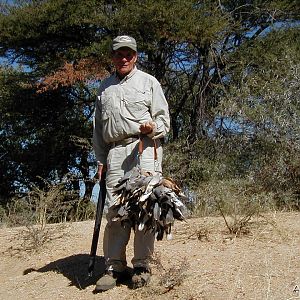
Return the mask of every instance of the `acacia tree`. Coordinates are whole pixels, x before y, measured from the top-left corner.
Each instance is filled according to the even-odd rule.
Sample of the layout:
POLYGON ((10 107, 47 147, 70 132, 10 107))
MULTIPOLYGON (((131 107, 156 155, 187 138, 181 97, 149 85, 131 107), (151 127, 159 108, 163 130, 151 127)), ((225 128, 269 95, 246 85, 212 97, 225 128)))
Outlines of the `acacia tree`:
POLYGON ((103 5, 98 6, 99 1, 91 1, 87 3, 80 1, 17 1, 2 8, 2 14, 0 18, 1 36, 1 54, 7 58, 10 63, 17 63, 20 67, 19 71, 9 72, 3 71, 4 75, 2 83, 4 88, 10 92, 5 97, 1 97, 1 108, 4 116, 1 137, 19 151, 11 152, 9 158, 10 163, 3 166, 3 177, 10 178, 10 185, 2 185, 7 191, 2 190, 1 194, 6 197, 17 188, 23 187, 28 188, 30 182, 43 186, 43 181, 37 180, 37 175, 50 180, 61 180, 66 173, 71 172, 77 174, 78 180, 72 182, 72 189, 79 195, 79 180, 85 181, 85 191, 84 199, 89 200, 91 195, 93 183, 90 179, 89 168, 93 163, 90 152, 91 118, 95 96, 93 87, 87 84, 91 80, 98 80, 104 76, 107 59, 102 54, 101 47, 105 47, 105 42, 97 24, 103 20, 103 5))
POLYGON ((179 138, 179 133, 190 136, 190 140, 194 141, 198 138, 205 138, 215 123, 214 110, 230 84, 231 70, 238 66, 238 63, 231 63, 230 57, 243 45, 251 45, 259 36, 263 35, 278 24, 299 19, 299 6, 296 1, 194 1, 190 0, 180 1, 145 1, 111 1, 111 31, 116 34, 127 32, 137 37, 142 55, 140 61, 140 65, 159 79, 164 87, 171 107, 173 139, 179 138))
MULTIPOLYGON (((11 132, 12 147, 21 150, 10 157, 12 167, 4 166, 4 178, 13 169, 11 177, 17 176, 25 187, 29 181, 35 182, 36 175, 59 180, 67 172, 76 170, 87 186, 85 198, 89 199, 92 186, 89 171, 93 163, 90 153, 91 119, 97 84, 111 69, 109 57, 111 39, 118 34, 131 34, 137 38, 140 53, 139 66, 158 78, 162 84, 170 104, 172 120, 172 139, 189 136, 190 141, 207 138, 213 130, 228 134, 232 128, 227 128, 218 125, 218 120, 224 120, 227 111, 222 110, 230 93, 234 93, 233 85, 239 83, 251 69, 242 57, 249 57, 247 49, 251 48, 273 28, 286 23, 298 25, 292 22, 299 20, 299 6, 297 1, 226 1, 214 0, 196 1, 190 0, 156 1, 144 0, 136 1, 128 0, 108 1, 52 0, 46 1, 25 0, 21 1, 11 1, 1 6, 0 25, 0 55, 26 69, 18 73, 18 80, 14 82, 15 73, 3 69, 2 89, 9 92, 0 101, 1 110, 5 112, 0 134, 5 145, 9 144, 7 133, 11 132)), ((9 189, 13 190, 15 183, 11 179, 9 189)), ((79 178, 72 188, 78 190, 79 178)), ((260 53, 264 54, 264 49, 260 49, 260 53)))

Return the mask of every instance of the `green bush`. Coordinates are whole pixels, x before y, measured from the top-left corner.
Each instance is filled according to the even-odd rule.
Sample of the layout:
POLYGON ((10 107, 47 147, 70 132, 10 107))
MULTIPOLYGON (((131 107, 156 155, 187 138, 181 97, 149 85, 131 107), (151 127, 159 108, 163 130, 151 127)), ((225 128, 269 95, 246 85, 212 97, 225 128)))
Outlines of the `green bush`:
POLYGON ((221 201, 224 209, 235 199, 236 204, 240 203, 242 198, 236 195, 243 195, 245 203, 254 201, 263 209, 283 209, 287 210, 300 208, 300 164, 299 153, 296 149, 292 149, 286 144, 258 137, 246 140, 243 135, 224 138, 202 140, 190 145, 185 141, 180 141, 166 145, 164 159, 164 175, 173 177, 183 187, 196 193, 198 199, 194 205, 193 211, 202 214, 216 213, 215 201, 221 201))

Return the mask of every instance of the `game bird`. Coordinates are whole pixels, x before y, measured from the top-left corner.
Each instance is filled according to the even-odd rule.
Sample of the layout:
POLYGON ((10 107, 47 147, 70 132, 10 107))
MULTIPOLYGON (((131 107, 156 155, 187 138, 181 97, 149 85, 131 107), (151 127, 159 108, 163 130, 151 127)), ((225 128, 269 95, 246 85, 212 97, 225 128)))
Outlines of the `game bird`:
POLYGON ((187 201, 187 198, 183 193, 176 183, 170 178, 164 177, 159 173, 144 172, 140 167, 135 167, 124 175, 118 182, 114 189, 114 195, 117 196, 113 206, 117 210, 117 214, 113 221, 130 222, 134 230, 145 231, 149 230, 154 232, 157 240, 162 240, 165 233, 167 239, 172 239, 171 229, 175 220, 185 221, 187 209, 184 203, 187 201))

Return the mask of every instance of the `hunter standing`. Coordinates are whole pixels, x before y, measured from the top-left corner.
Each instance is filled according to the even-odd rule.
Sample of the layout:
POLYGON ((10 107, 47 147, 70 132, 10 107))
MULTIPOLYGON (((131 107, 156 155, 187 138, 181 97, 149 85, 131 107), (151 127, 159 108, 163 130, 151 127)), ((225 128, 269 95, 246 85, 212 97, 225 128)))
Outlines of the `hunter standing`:
MULTIPOLYGON (((170 126, 170 120, 167 102, 160 84, 156 78, 136 68, 137 57, 137 43, 133 37, 123 35, 117 37, 113 40, 111 57, 116 72, 101 82, 97 99, 94 120, 93 144, 98 166, 97 175, 100 180, 103 171, 106 171, 106 181, 107 193, 106 200, 109 205, 107 216, 107 223, 104 234, 103 249, 106 262, 106 273, 96 282, 96 291, 103 291, 113 288, 118 280, 125 274, 127 265, 126 254, 126 247, 130 237, 131 227, 129 223, 122 224, 118 221, 111 221, 117 213, 112 207, 114 201, 113 188, 121 177, 138 164, 138 151, 139 135, 143 135, 143 152, 140 164, 142 169, 153 172, 157 171, 161 172, 162 152, 161 139, 168 133, 170 126), (154 139, 157 147, 158 167, 154 162, 154 143, 154 139)), ((134 234, 134 256, 132 262, 134 273, 132 279, 133 287, 141 287, 149 282, 151 273, 149 262, 154 250, 154 233, 147 231, 146 233, 136 230, 134 234)))

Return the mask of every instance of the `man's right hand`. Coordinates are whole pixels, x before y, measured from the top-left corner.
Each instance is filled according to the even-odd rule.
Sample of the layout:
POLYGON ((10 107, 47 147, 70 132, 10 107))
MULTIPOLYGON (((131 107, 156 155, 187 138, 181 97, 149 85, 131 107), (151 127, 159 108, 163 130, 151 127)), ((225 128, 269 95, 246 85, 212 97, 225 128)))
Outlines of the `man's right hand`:
POLYGON ((98 165, 96 173, 94 176, 94 178, 96 181, 100 181, 103 173, 106 171, 106 166, 102 165, 104 164, 99 164, 98 162, 98 165))

